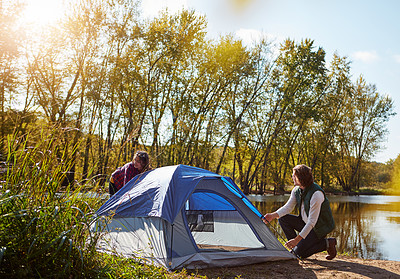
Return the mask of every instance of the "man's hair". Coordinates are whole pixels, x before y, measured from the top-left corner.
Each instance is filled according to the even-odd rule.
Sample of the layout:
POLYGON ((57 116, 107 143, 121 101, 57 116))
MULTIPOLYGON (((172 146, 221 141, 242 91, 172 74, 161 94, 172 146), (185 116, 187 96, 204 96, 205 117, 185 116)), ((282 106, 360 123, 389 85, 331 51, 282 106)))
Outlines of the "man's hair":
POLYGON ((309 167, 303 164, 302 164, 294 167, 293 170, 301 185, 305 187, 309 187, 310 186, 314 183, 314 179, 312 173, 312 169, 309 167))

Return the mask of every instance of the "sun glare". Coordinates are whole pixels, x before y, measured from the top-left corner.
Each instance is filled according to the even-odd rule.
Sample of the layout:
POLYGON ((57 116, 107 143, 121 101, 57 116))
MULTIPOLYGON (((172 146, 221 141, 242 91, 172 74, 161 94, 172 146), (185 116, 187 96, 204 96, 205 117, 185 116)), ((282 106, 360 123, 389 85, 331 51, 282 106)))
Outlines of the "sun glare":
POLYGON ((39 27, 57 22, 62 16, 64 11, 63 0, 25 0, 26 5, 24 11, 22 15, 22 20, 27 24, 37 25, 39 27))

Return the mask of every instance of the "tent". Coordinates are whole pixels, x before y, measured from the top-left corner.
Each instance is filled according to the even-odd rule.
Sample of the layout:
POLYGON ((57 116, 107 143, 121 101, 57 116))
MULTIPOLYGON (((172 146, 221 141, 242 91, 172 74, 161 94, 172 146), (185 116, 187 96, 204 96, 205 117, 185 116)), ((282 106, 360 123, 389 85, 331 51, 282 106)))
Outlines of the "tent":
POLYGON ((150 261, 151 263, 164 266, 171 270, 183 268, 191 269, 224 266, 235 266, 269 261, 291 259, 295 258, 291 253, 287 251, 263 222, 261 214, 229 177, 225 177, 203 169, 184 165, 178 165, 158 168, 136 176, 107 201, 101 207, 97 212, 99 219, 90 227, 94 231, 103 231, 96 248, 102 252, 112 253, 126 257, 135 257, 150 261))

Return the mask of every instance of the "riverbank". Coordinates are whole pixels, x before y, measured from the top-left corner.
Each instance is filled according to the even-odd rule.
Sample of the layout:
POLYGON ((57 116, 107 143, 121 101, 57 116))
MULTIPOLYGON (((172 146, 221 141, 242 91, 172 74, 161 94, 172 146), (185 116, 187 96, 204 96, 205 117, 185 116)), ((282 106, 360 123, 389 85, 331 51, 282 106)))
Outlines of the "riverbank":
MULTIPOLYGON (((399 196, 400 194, 400 190, 387 189, 381 188, 362 188, 358 190, 348 192, 333 188, 325 188, 324 191, 329 195, 349 196, 368 195, 386 195, 393 196, 391 195, 399 196)), ((275 194, 273 190, 267 190, 263 193, 250 193, 253 195, 290 195, 291 191, 293 187, 289 188, 285 188, 285 191, 276 191, 275 194)))
POLYGON ((347 278, 353 279, 370 278, 400 278, 400 261, 374 260, 365 260, 358 258, 354 258, 349 256, 339 255, 333 260, 329 261, 325 259, 326 253, 320 253, 302 261, 296 260, 263 263, 239 267, 225 268, 217 268, 201 270, 197 271, 196 278, 204 278, 204 276, 209 279, 224 278, 244 278, 248 279, 271 278, 308 278, 347 278))

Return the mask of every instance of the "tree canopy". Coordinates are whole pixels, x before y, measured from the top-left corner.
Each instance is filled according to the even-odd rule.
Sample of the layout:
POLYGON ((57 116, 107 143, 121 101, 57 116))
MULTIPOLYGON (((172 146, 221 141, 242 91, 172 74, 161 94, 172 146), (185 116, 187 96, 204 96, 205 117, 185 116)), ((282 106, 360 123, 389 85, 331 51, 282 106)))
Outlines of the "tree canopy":
POLYGON ((268 37, 250 46, 232 35, 225 35, 213 40, 207 37, 207 19, 188 9, 171 15, 166 10, 153 19, 143 20, 138 10, 138 2, 131 0, 79 0, 71 6, 62 22, 50 27, 35 37, 17 37, 18 14, 0 6, 0 88, 2 157, 5 158, 7 136, 24 137, 29 133, 58 133, 57 139, 52 144, 66 146, 61 157, 69 156, 73 163, 64 183, 94 178, 103 185, 113 169, 130 160, 136 149, 146 149, 151 155, 153 167, 175 164, 186 164, 203 168, 233 177, 246 194, 252 192, 264 193, 271 185, 277 191, 290 182, 291 169, 297 164, 303 163, 312 167, 317 181, 324 186, 340 185, 343 190, 350 191, 368 183, 365 179, 367 164, 381 147, 387 133, 387 121, 394 115, 392 99, 381 92, 361 76, 353 81, 349 59, 335 54, 331 61, 326 61, 325 51, 310 38, 297 42, 289 38, 282 42, 277 50, 268 37))

